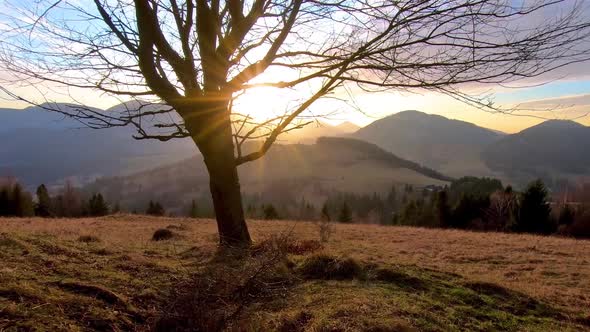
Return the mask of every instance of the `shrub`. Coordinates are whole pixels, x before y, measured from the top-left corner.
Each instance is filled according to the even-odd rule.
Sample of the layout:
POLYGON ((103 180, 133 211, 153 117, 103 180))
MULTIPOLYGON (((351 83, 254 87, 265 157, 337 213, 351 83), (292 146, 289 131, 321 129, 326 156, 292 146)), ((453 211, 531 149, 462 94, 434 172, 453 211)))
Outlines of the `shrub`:
POLYGON ((297 269, 297 272, 305 278, 310 279, 341 280, 353 279, 355 278, 362 279, 366 278, 363 266, 353 259, 351 258, 340 258, 324 254, 318 254, 307 258, 297 269))
POLYGON ((91 235, 81 235, 78 239, 79 242, 88 243, 93 243, 100 242, 100 240, 98 237, 91 235))
POLYGON ((158 320, 154 329, 156 331, 210 331, 233 330, 247 330, 240 324, 240 316, 249 304, 262 301, 285 296, 289 286, 294 283, 283 246, 278 242, 269 241, 263 246, 259 246, 249 255, 245 255, 240 251, 229 249, 219 253, 205 268, 192 276, 188 281, 184 281, 174 289, 168 309, 158 320))
POLYGON ((268 220, 272 220, 279 219, 279 215, 276 209, 272 204, 265 205, 263 209, 264 219, 268 220))
POLYGON ((298 241, 291 242, 287 248, 287 251, 289 254, 302 255, 315 252, 323 248, 322 244, 315 240, 302 240, 298 241))
POLYGON ((319 223, 317 223, 318 227, 319 237, 321 243, 327 243, 329 240, 333 232, 333 226, 329 220, 324 220, 322 219, 319 223))
POLYGON ((279 327, 278 331, 285 332, 294 332, 305 331, 306 326, 313 317, 312 313, 305 311, 300 311, 294 315, 283 317, 279 327))
POLYGON ((288 234, 285 234, 277 236, 272 236, 254 245, 251 250, 252 255, 255 256, 266 251, 275 250, 287 254, 302 255, 314 252, 323 248, 322 244, 315 240, 295 240, 288 234))
POLYGON ((578 211, 574 216, 571 225, 561 225, 559 230, 559 234, 579 238, 590 238, 590 211, 578 211))
POLYGON ((558 223, 558 225, 564 225, 568 226, 572 224, 574 222, 575 218, 575 213, 574 209, 567 204, 565 204, 561 209, 559 212, 558 223))
POLYGON ((155 231, 152 237, 153 242, 154 241, 158 241, 167 240, 171 239, 175 237, 175 233, 167 229, 159 229, 155 231))

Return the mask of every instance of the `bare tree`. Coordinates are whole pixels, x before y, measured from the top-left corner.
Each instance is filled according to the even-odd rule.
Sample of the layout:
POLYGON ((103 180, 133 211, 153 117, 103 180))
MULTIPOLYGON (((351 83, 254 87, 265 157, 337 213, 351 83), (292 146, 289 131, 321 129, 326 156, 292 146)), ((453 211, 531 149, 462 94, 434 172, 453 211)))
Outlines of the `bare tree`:
MULTIPOLYGON (((248 245, 251 240, 243 215, 237 166, 262 157, 282 133, 302 126, 306 122, 297 120, 315 103, 340 88, 355 86, 367 91, 424 89, 444 93, 482 109, 496 109, 491 102, 465 93, 463 87, 470 84, 511 82, 540 75, 568 64, 584 61, 590 56, 586 46, 590 26, 583 16, 583 2, 562 0, 532 1, 486 0, 208 0, 50 0, 38 0, 34 6, 15 5, 15 14, 1 26, 2 47, 0 63, 17 81, 93 89, 109 95, 144 100, 121 112, 108 112, 77 106, 65 109, 43 104, 45 108, 72 116, 93 128, 131 125, 137 128, 136 138, 165 140, 189 136, 201 152, 210 176, 210 188, 214 204, 221 244, 248 245), (255 108, 247 114, 237 114, 232 108, 233 99, 252 88, 295 89, 302 86, 310 88, 309 95, 277 117, 263 122, 254 121, 255 108), (258 149, 245 153, 241 147, 249 139, 263 140, 258 149), (158 119, 149 129, 144 124, 147 117, 158 119), (265 75, 273 70, 281 75, 265 75)), ((35 102, 15 93, 5 85, 1 88, 12 97, 35 102)))

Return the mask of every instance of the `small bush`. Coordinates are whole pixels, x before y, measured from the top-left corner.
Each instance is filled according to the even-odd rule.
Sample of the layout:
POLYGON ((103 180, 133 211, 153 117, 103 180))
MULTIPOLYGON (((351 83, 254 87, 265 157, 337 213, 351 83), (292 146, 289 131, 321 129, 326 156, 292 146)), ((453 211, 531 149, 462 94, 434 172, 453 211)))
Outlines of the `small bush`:
POLYGON ((333 232, 333 226, 331 222, 327 217, 323 217, 320 221, 315 224, 318 228, 319 238, 321 243, 327 243, 329 240, 333 232))
POLYGON ((272 242, 268 241, 265 246, 260 246, 249 254, 229 249, 222 251, 204 268, 187 281, 183 282, 174 288, 175 292, 171 296, 169 309, 157 320, 154 331, 210 331, 233 330, 248 330, 240 328, 240 319, 246 307, 250 304, 286 296, 289 286, 293 284, 294 280, 286 258, 287 255, 279 241, 272 242))
POLYGON ((353 279, 355 278, 362 279, 366 278, 365 272, 363 266, 352 258, 345 258, 343 259, 325 254, 318 254, 307 258, 298 268, 297 270, 304 278, 311 279, 340 280, 353 279))
POLYGON ((422 290, 427 288, 426 282, 419 278, 406 274, 406 273, 385 268, 377 268, 373 273, 375 279, 380 281, 396 285, 402 288, 408 288, 418 290, 422 290))
POLYGON ((100 242, 100 240, 98 237, 91 235, 83 235, 78 238, 79 243, 80 242, 87 243, 93 243, 100 242))
POLYGON ((313 317, 312 313, 306 311, 302 311, 293 316, 287 317, 283 317, 278 330, 282 332, 294 332, 305 331, 305 327, 310 321, 313 317))
POLYGON ((322 244, 315 240, 303 240, 299 241, 295 241, 289 244, 287 248, 288 254, 303 255, 315 252, 323 248, 322 244))
POLYGON ((171 239, 175 237, 175 233, 167 229, 159 229, 155 231, 152 237, 153 242, 154 241, 158 241, 167 240, 171 239))
POLYGON ((268 239, 262 241, 256 244, 252 248, 252 252, 255 256, 259 251, 274 250, 279 250, 285 252, 286 254, 303 255, 315 252, 323 248, 322 244, 315 240, 293 240, 292 238, 284 236, 278 237, 272 237, 268 239))
POLYGON ((590 238, 590 211, 586 211, 581 209, 575 213, 573 217, 573 221, 569 224, 563 224, 559 226, 558 234, 568 236, 579 238, 590 238))

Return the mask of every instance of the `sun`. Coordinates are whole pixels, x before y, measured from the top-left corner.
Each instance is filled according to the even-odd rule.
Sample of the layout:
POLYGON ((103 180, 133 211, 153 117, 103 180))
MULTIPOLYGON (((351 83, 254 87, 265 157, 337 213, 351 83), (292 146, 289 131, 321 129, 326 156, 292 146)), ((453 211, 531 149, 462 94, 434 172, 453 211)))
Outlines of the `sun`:
POLYGON ((256 121, 263 121, 277 117, 288 112, 290 108, 297 98, 296 94, 293 93, 287 89, 283 89, 266 87, 262 87, 258 88, 252 88, 248 90, 234 99, 232 112, 238 114, 250 117, 256 121))
MULTIPOLYGON (((304 86, 300 85, 292 88, 262 87, 252 87, 235 96, 233 103, 232 110, 234 114, 246 115, 257 121, 265 121, 285 114, 291 111, 310 95, 309 86, 304 86)), ((272 67, 267 69, 264 73, 249 82, 249 84, 286 82, 297 79, 300 75, 299 71, 278 67, 272 67)))

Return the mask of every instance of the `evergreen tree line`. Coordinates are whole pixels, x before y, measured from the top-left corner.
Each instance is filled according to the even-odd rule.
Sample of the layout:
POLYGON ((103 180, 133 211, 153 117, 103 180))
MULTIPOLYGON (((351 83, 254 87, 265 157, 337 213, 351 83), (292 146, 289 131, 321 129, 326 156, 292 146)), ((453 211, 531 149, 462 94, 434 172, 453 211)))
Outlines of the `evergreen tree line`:
POLYGON ((361 194, 332 192, 320 208, 302 198, 299 202, 289 206, 264 203, 247 205, 246 212, 249 218, 260 219, 327 220, 338 222, 377 223, 387 225, 398 225, 490 231, 547 234, 558 234, 582 237, 590 237, 590 210, 580 206, 558 205, 552 209, 549 191, 541 180, 532 181, 522 192, 515 192, 511 186, 504 187, 500 180, 489 178, 464 177, 451 182, 449 186, 444 187, 430 186, 418 189, 410 185, 394 187, 386 194, 361 194))
POLYGON ((37 216, 46 218, 53 217, 65 217, 74 218, 78 217, 103 216, 113 212, 117 212, 118 207, 110 208, 103 196, 99 193, 93 194, 86 200, 82 199, 83 195, 69 183, 66 184, 59 194, 52 197, 44 184, 40 185, 36 190, 36 197, 34 197, 17 182, 0 185, 0 216, 25 217, 37 216))
MULTIPOLYGON (((464 177, 454 181, 447 187, 428 186, 419 189, 409 185, 398 187, 393 186, 386 194, 362 194, 333 192, 328 194, 326 200, 319 206, 303 198, 293 202, 266 203, 259 195, 246 196, 246 214, 248 218, 273 220, 277 219, 334 221, 344 223, 352 222, 391 225, 399 225, 509 232, 517 232, 541 234, 559 234, 580 237, 590 237, 590 208, 579 204, 575 206, 564 204, 551 206, 548 189, 541 180, 532 181, 523 192, 515 192, 510 186, 504 187, 499 180, 488 178, 464 177)), ((116 204, 111 207, 101 193, 95 193, 84 199, 84 195, 68 182, 57 195, 51 195, 45 185, 39 185, 34 197, 17 182, 0 184, 0 216, 23 217, 35 216, 46 217, 67 217, 71 218, 100 216, 120 212, 121 208, 116 204)), ((211 217, 211 208, 209 202, 193 199, 187 207, 185 215, 192 218, 211 217)), ((164 207, 159 201, 149 200, 144 211, 136 209, 132 212, 157 216, 167 215, 164 207)))

